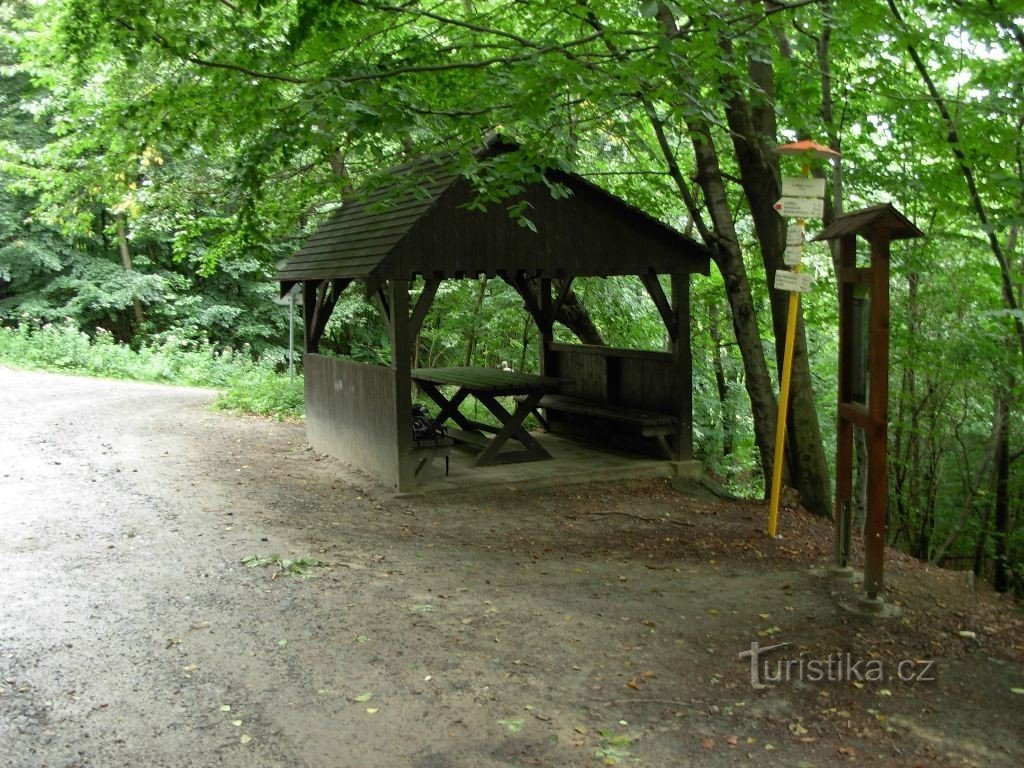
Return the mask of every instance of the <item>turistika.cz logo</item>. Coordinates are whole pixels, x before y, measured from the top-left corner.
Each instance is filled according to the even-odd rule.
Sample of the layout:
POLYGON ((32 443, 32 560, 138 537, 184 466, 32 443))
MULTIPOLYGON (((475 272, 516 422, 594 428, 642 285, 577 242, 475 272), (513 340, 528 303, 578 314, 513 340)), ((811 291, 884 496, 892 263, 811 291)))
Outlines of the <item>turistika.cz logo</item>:
POLYGON ((834 652, 823 658, 815 658, 804 655, 794 658, 764 658, 769 652, 789 646, 788 642, 762 647, 756 641, 751 643, 750 649, 738 653, 739 659, 750 658, 750 682, 753 689, 763 689, 773 685, 789 683, 887 683, 898 682, 908 684, 933 682, 935 678, 935 660, 909 659, 896 660, 860 659, 850 653, 834 652))

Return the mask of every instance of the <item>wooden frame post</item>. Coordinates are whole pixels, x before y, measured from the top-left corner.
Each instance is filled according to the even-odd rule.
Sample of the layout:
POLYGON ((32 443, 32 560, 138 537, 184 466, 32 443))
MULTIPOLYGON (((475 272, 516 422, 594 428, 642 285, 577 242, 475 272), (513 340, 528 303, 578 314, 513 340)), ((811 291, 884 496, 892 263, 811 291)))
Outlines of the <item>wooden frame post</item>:
POLYGON ((672 296, 671 309, 673 321, 671 325, 666 324, 670 337, 676 372, 678 396, 676 416, 678 424, 673 446, 674 458, 681 461, 687 461, 693 459, 693 399, 692 350, 690 330, 690 276, 686 274, 672 274, 671 279, 671 290, 672 296), (674 325, 675 335, 671 334, 674 325))
POLYGON ((835 555, 837 569, 848 572, 852 517, 853 473, 853 438, 855 426, 865 429, 868 445, 868 488, 864 570, 865 608, 877 612, 883 609, 881 597, 884 587, 884 555, 887 536, 888 488, 887 440, 888 416, 890 243, 894 240, 922 237, 923 233, 892 206, 886 204, 849 213, 837 219, 818 235, 814 240, 838 240, 839 342, 835 518, 835 555), (869 302, 868 337, 864 342, 857 337, 863 332, 857 310, 858 292, 867 289, 869 302), (856 265, 857 236, 863 237, 870 243, 870 266, 862 269, 856 265), (867 392, 863 391, 863 360, 857 358, 863 342, 867 344, 867 392))
POLYGON ((409 280, 389 280, 383 290, 382 299, 390 317, 389 330, 391 349, 391 368, 394 375, 396 419, 399 474, 399 488, 411 486, 415 481, 415 462, 411 456, 414 445, 411 413, 412 401, 411 360, 412 325, 410 321, 409 280))
POLYGON ((868 489, 867 522, 865 533, 865 593, 872 600, 879 598, 883 588, 884 552, 887 535, 888 481, 887 464, 888 380, 889 341, 889 281, 890 239, 888 230, 878 229, 871 233, 871 264, 869 337, 868 454, 868 489))
MULTIPOLYGON (((843 404, 852 403, 851 392, 851 380, 853 373, 853 334, 856 330, 853 320, 853 302, 855 285, 856 247, 856 234, 842 237, 838 243, 839 343, 838 370, 838 403, 843 404)), ((852 519, 853 457, 854 422, 850 419, 848 411, 840 407, 838 413, 837 436, 835 510, 836 521, 835 542, 835 559, 837 568, 845 569, 849 567, 849 553, 852 519)))

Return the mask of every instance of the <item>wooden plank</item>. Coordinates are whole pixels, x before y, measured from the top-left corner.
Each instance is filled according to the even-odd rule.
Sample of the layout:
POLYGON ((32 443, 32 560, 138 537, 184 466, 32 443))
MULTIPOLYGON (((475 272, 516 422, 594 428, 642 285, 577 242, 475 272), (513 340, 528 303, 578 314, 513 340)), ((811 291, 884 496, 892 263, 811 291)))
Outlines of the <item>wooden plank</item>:
POLYGON ((492 439, 475 431, 450 428, 447 433, 449 437, 456 441, 466 443, 481 449, 485 448, 490 441, 492 439))
POLYGON ((332 455, 345 461, 392 486, 398 486, 398 465, 396 411, 394 403, 394 373, 389 367, 366 364, 310 353, 303 356, 306 405, 306 430, 310 444, 318 451, 332 455))
POLYGON ((671 361, 672 353, 653 350, 637 350, 594 345, 576 344, 567 344, 554 342, 548 346, 552 351, 574 351, 580 354, 587 354, 601 356, 613 356, 627 358, 636 358, 657 359, 671 361))
POLYGON ((492 394, 523 394, 537 390, 549 391, 560 388, 564 381, 560 379, 529 374, 509 372, 496 369, 472 367, 428 368, 413 369, 411 375, 414 380, 444 385, 452 385, 467 388, 474 392, 484 392, 492 394))
POLYGON ((840 418, 862 428, 868 428, 871 424, 871 420, 866 407, 860 404, 847 402, 838 404, 838 414, 840 418))
POLYGON ((537 402, 540 408, 551 409, 638 426, 674 426, 678 420, 670 414, 588 401, 578 398, 561 395, 546 395, 537 402))
POLYGON ((528 414, 534 409, 541 398, 541 393, 537 392, 528 395, 518 402, 514 412, 510 413, 493 397, 481 394, 476 397, 503 424, 480 455, 475 459, 474 466, 484 466, 512 461, 542 460, 552 458, 549 452, 528 433, 523 426, 523 422, 528 414), (524 450, 520 452, 502 454, 501 449, 510 438, 515 438, 524 446, 524 450))

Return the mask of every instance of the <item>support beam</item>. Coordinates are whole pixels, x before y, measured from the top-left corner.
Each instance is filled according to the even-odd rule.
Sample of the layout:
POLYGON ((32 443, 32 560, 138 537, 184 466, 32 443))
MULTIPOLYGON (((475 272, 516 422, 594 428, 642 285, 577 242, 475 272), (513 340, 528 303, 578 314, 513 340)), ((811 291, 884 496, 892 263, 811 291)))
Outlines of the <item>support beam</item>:
POLYGON ((670 338, 674 341, 679 336, 680 323, 673 308, 665 294, 657 275, 653 271, 638 275, 641 281, 652 299, 662 318, 670 338))
POLYGON ((561 312, 567 298, 571 291, 572 284, 575 278, 574 276, 569 276, 556 281, 556 295, 549 317, 545 319, 549 323, 549 328, 553 328, 554 323, 560 311, 561 312))
POLYGON ((306 352, 318 352, 319 344, 327 324, 341 294, 351 281, 347 278, 336 278, 328 281, 304 281, 304 306, 303 310, 305 331, 304 348, 306 352))
POLYGON ((415 339, 421 329, 423 321, 431 306, 435 297, 441 281, 441 277, 435 274, 425 278, 425 284, 417 300, 409 322, 409 332, 410 338, 415 339))
POLYGON ((536 295, 530 285, 530 281, 521 273, 517 273, 511 276, 506 273, 502 273, 501 276, 520 296, 524 302, 525 308, 534 320, 540 330, 543 332, 544 326, 544 316, 536 295))
POLYGON ((374 299, 377 304, 378 308, 387 327, 390 329, 393 324, 392 319, 391 287, 386 280, 377 290, 374 295, 374 299))

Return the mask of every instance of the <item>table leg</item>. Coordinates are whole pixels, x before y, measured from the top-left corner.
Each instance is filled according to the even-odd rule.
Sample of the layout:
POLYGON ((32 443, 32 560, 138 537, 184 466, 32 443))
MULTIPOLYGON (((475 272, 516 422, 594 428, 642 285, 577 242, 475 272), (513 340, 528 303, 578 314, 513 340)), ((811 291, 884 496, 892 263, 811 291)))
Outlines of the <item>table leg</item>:
POLYGON ((465 389, 461 387, 449 401, 432 382, 420 381, 418 383, 422 391, 441 409, 438 415, 434 420, 437 424, 441 424, 450 419, 456 423, 460 428, 469 431, 473 431, 472 424, 459 412, 459 405, 471 394, 465 389))
POLYGON ((495 464, 546 459, 552 458, 549 452, 532 437, 523 426, 523 422, 528 414, 535 408, 543 394, 539 392, 527 395, 517 406, 514 413, 510 413, 491 395, 479 393, 475 396, 503 425, 484 450, 475 460, 474 466, 485 466, 495 464), (524 445, 524 450, 499 455, 499 451, 512 436, 524 445))

